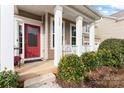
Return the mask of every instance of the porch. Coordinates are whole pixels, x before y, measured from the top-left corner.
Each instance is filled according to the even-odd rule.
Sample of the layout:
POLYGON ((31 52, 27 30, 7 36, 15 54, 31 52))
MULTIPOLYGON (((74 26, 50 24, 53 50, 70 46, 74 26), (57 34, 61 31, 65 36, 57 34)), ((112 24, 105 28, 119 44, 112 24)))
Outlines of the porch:
POLYGON ((33 78, 40 76, 44 74, 51 73, 56 73, 57 71, 57 69, 54 65, 54 64, 53 60, 49 60, 45 61, 42 61, 34 62, 20 65, 22 66, 20 67, 15 67, 15 71, 17 71, 20 76, 21 81, 23 81, 33 78))
MULTIPOLYGON (((1 55, 0 62, 0 69, 1 71, 5 69, 5 67, 9 70, 14 70, 14 56, 21 56, 21 58, 25 61, 35 60, 40 59, 54 59, 54 62, 52 62, 52 66, 58 66, 59 61, 63 54, 77 54, 79 57, 83 52, 90 51, 95 51, 95 41, 96 37, 95 30, 95 20, 96 20, 100 19, 100 15, 99 15, 90 9, 86 6, 80 5, 81 6, 74 5, 70 6, 66 5, 61 6, 59 5, 43 5, 45 6, 40 5, 36 6, 30 5, 14 5, 6 6, 2 5, 4 6, 0 6, 0 14, 1 21, 0 25, 1 29, 0 36, 1 36, 0 47, 0 57, 1 55), (87 42, 88 46, 86 48, 85 46, 85 42, 87 42), (87 29, 87 24, 89 29, 90 30, 85 30, 87 29), (37 29, 40 27, 42 29, 37 29), (31 29, 26 29, 26 28, 30 28, 31 29), (53 20, 52 22, 52 18, 53 16, 53 20), (38 26, 38 28, 36 27, 34 26, 38 26), (85 35, 87 32, 87 36, 85 35), (9 44, 9 49, 8 47, 9 44), (33 54, 36 53, 38 54, 33 54)), ((30 74, 32 77, 35 72, 36 76, 41 70, 37 69, 41 67, 39 66, 34 63, 33 65, 27 66, 27 64, 19 70, 17 71, 23 75, 30 74), (36 68, 33 66, 37 65, 36 66, 36 68), (20 72, 18 71, 22 71, 22 73, 20 72)), ((42 66, 47 65, 49 64, 46 64, 47 62, 42 66)))
MULTIPOLYGON (((98 17, 91 11, 85 6, 51 6, 53 5, 47 6, 40 6, 42 5, 37 6, 33 6, 29 5, 30 6, 22 5, 17 5, 14 9, 19 11, 15 11, 15 26, 17 26, 15 31, 15 55, 20 56, 21 56, 22 59, 27 60, 33 59, 33 60, 37 57, 33 56, 25 56, 28 55, 36 55, 36 51, 31 51, 34 49, 30 47, 37 47, 37 53, 40 52, 38 56, 39 59, 53 59, 54 61, 54 65, 56 65, 57 66, 59 61, 63 54, 76 54, 79 56, 83 53, 90 51, 94 51, 97 49, 96 42, 100 42, 96 39, 95 28, 94 20, 100 17, 98 17), (33 40, 30 34, 25 32, 31 32, 31 33, 36 32, 36 30, 32 32, 30 31, 26 30, 25 25, 27 24, 31 24, 34 26, 39 26, 40 28, 39 33, 36 33, 40 36, 37 39, 35 38, 33 40), (21 34, 22 40, 20 40, 18 33, 20 30, 21 34), (31 43, 34 41, 41 42, 37 45, 40 47, 36 46, 37 44, 38 43, 31 43), (21 26, 22 30, 17 29, 19 28, 18 26, 21 26), (30 38, 31 39, 26 38, 26 36, 30 38), (89 14, 89 16, 85 16, 88 14, 89 14), (17 41, 21 41, 20 43, 17 41), (95 19, 92 18, 93 16, 95 19), (81 9, 82 7, 83 11, 81 9), (38 9, 39 11, 39 12, 37 11, 38 9), (87 43, 87 45, 84 44, 87 43), (85 14, 84 12, 85 10, 85 14), (20 51, 21 49, 21 53, 20 51)), ((30 26, 30 28, 34 28, 32 27, 30 26)), ((37 37, 36 35, 34 36, 37 37)))

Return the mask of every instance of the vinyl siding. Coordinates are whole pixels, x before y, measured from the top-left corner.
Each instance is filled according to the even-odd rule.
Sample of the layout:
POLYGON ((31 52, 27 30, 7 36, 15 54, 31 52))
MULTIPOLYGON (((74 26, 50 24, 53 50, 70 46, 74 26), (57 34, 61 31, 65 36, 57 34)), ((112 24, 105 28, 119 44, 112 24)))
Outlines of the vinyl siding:
POLYGON ((105 39, 112 38, 124 39, 124 20, 116 22, 116 21, 111 19, 105 18, 104 18, 100 21, 98 21, 100 22, 96 24, 96 33, 101 39, 100 43, 101 42, 105 40, 105 39))

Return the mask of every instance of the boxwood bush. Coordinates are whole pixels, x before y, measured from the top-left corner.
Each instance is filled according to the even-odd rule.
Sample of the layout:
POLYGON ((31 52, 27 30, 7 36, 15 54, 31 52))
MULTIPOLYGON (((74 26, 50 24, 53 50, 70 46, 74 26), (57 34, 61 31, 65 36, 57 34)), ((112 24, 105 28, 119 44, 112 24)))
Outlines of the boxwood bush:
POLYGON ((124 40, 122 39, 107 39, 103 41, 100 45, 98 50, 104 49, 108 50, 112 52, 116 52, 123 53, 124 55, 124 40))
POLYGON ((98 51, 98 52, 101 56, 101 60, 105 63, 103 64, 116 67, 120 67, 124 65, 122 65, 124 62, 124 40, 120 39, 108 39, 104 41, 100 44, 98 51))
POLYGON ((105 66, 119 67, 120 67, 122 62, 120 62, 116 59, 117 58, 112 55, 111 51, 104 49, 103 49, 98 51, 99 61, 105 66))
POLYGON ((7 70, 0 72, 0 88, 17 88, 17 87, 19 84, 19 77, 17 73, 10 70, 11 71, 5 71, 7 70))
POLYGON ((65 81, 69 83, 79 83, 82 79, 83 81, 82 72, 83 66, 81 61, 80 63, 80 59, 77 55, 71 54, 73 55, 66 55, 62 57, 59 63, 58 69, 58 73, 57 78, 60 80, 65 81))
POLYGON ((102 66, 102 63, 100 62, 96 52, 88 52, 83 54, 82 54, 80 58, 81 63, 83 63, 84 67, 83 71, 84 70, 83 72, 88 72, 96 69, 97 68, 102 66))

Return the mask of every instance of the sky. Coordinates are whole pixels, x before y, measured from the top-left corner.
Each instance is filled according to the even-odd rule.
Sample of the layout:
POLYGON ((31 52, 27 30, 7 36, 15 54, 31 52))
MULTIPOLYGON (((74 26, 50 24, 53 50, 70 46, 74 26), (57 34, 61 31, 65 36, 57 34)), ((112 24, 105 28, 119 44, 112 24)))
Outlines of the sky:
POLYGON ((108 16, 113 14, 119 12, 119 11, 124 9, 124 5, 92 5, 91 7, 95 10, 102 14, 103 15, 104 15, 108 16))

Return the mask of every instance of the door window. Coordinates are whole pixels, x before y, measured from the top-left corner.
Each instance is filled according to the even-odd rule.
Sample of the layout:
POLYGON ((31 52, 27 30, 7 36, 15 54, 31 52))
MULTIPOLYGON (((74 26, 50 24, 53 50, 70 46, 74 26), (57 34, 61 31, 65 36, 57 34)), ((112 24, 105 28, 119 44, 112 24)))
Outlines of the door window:
POLYGON ((28 30, 28 46, 31 47, 36 47, 38 42, 37 41, 37 37, 38 29, 36 28, 30 27, 29 25, 28 30))

